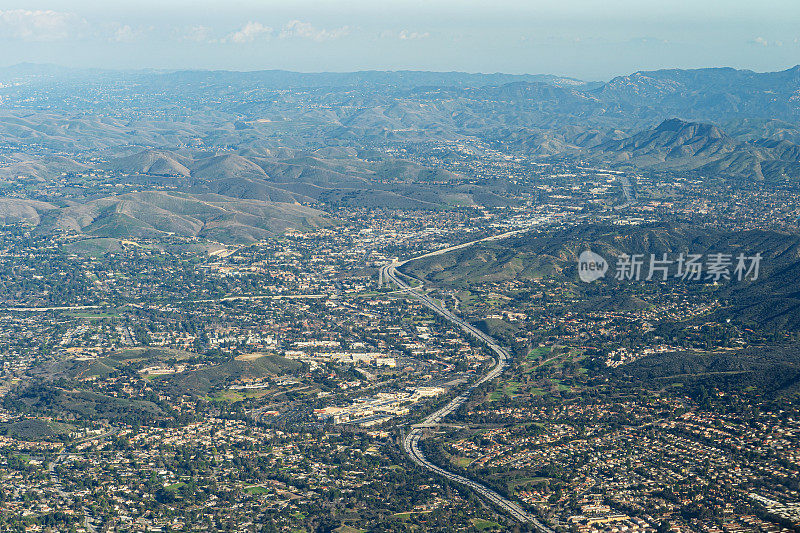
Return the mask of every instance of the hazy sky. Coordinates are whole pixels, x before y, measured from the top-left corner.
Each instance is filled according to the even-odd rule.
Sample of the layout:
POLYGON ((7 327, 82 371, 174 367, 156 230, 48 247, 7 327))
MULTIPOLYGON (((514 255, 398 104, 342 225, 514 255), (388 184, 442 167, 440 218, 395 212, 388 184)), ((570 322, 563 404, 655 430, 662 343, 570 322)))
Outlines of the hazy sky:
POLYGON ((259 0, 215 2, 204 0, 75 1, 0 1, 0 63, 7 65, 23 62, 114 68, 286 69, 304 71, 346 71, 370 69, 454 70, 476 72, 549 73, 596 80, 640 70, 670 67, 730 66, 761 71, 781 70, 800 63, 800 0, 656 0, 487 0, 259 0))

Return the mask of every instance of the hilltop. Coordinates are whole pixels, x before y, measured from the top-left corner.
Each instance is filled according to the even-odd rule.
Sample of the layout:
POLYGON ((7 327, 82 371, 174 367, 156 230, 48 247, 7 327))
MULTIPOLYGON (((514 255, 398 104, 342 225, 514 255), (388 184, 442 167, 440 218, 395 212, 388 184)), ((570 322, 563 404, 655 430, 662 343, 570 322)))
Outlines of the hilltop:
POLYGON ((718 297, 729 301, 729 306, 721 314, 747 327, 755 326, 767 330, 777 328, 800 332, 800 283, 800 236, 782 232, 757 230, 740 232, 690 226, 656 224, 630 227, 621 226, 584 225, 547 232, 526 234, 501 241, 486 243, 407 263, 401 270, 407 274, 445 287, 459 289, 491 282, 550 278, 573 284, 571 289, 585 300, 576 304, 578 309, 591 309, 599 306, 611 308, 629 306, 630 300, 619 296, 625 292, 625 284, 614 279, 616 258, 623 254, 642 254, 649 258, 651 253, 659 257, 666 252, 671 258, 680 253, 763 254, 760 276, 755 282, 730 281, 720 286, 718 297), (579 253, 588 249, 608 259, 610 272, 600 285, 583 283, 578 280, 577 265, 579 253))

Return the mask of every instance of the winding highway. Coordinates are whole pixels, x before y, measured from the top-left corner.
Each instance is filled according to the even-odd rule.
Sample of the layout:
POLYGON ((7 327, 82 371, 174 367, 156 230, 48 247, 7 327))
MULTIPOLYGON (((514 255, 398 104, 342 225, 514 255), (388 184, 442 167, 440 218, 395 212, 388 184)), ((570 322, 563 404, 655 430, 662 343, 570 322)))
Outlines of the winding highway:
POLYGON ((554 533, 554 531, 526 511, 518 504, 502 496, 495 491, 480 483, 444 469, 432 463, 423 455, 418 445, 424 428, 438 425, 442 420, 461 406, 478 386, 501 375, 507 366, 510 359, 508 352, 491 337, 455 315, 436 301, 423 293, 414 289, 401 279, 395 269, 409 261, 395 262, 381 267, 379 279, 392 282, 402 291, 414 297, 427 307, 447 320, 461 328, 464 332, 478 339, 491 349, 496 356, 496 364, 480 379, 472 384, 461 394, 436 411, 427 416, 421 423, 414 425, 403 441, 403 447, 406 454, 417 464, 450 480, 471 488, 478 494, 501 508, 517 521, 531 524, 539 533, 554 533))

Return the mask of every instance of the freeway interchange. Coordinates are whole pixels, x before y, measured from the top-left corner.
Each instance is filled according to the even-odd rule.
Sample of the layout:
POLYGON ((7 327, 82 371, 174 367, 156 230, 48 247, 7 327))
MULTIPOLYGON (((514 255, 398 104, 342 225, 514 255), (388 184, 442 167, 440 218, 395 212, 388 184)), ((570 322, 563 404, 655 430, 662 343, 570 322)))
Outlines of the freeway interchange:
POLYGON ((393 283, 402 291, 414 297, 431 310, 462 329, 465 333, 478 339, 491 349, 496 356, 496 364, 480 379, 468 386, 466 390, 439 409, 429 415, 420 423, 414 425, 403 441, 404 452, 417 464, 450 480, 468 487, 502 509, 517 521, 530 524, 541 533, 555 533, 551 529, 526 511, 518 504, 502 496, 495 491, 480 483, 444 469, 430 462, 423 454, 418 446, 424 428, 435 426, 465 403, 474 390, 483 383, 492 380, 502 374, 508 364, 510 356, 506 349, 499 345, 496 340, 455 315, 436 301, 423 293, 414 289, 401 279, 396 268, 409 261, 399 262, 395 261, 380 268, 380 280, 393 283))

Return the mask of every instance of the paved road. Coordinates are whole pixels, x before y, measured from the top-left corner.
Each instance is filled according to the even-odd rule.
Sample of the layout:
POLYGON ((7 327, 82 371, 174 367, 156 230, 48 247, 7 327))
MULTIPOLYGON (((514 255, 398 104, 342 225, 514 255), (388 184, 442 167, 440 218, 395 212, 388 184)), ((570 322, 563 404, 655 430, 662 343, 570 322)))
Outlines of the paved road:
POLYGON ((635 198, 633 192, 633 188, 628 177, 624 175, 617 176, 621 184, 623 193, 626 201, 622 207, 627 207, 633 204, 635 198))
POLYGON ((84 305, 82 306, 63 306, 41 307, 13 307, 3 308, 2 311, 29 312, 63 311, 70 311, 91 310, 100 309, 103 307, 99 305, 84 305))
POLYGON ((403 291, 414 297, 439 315, 461 328, 464 332, 477 338, 489 347, 496 356, 496 364, 479 380, 472 384, 461 394, 436 411, 427 416, 420 424, 415 424, 403 441, 404 452, 417 464, 450 480, 469 487, 481 496, 494 503, 518 521, 532 524, 541 533, 555 533, 551 529, 527 512, 518 504, 504 497, 482 484, 444 469, 428 461, 419 449, 418 444, 424 428, 438 425, 442 420, 461 406, 478 386, 499 376, 505 369, 510 358, 508 352, 491 337, 453 314, 433 299, 411 287, 399 277, 396 267, 403 263, 394 262, 381 268, 380 277, 385 280, 393 282, 403 291))
MULTIPOLYGON (((206 303, 236 301, 245 301, 271 299, 271 300, 316 299, 322 299, 331 297, 333 295, 325 294, 287 294, 283 295, 248 295, 230 296, 208 299, 188 300, 181 303, 206 303)), ((111 306, 91 305, 82 305, 78 306, 62 306, 40 307, 16 307, 0 308, 0 311, 17 312, 37 312, 62 311, 101 310, 111 306)), ((136 302, 135 304, 127 303, 120 306, 135 305, 139 305, 143 302, 136 302)))
MULTIPOLYGON (((461 249, 483 242, 501 240, 512 236, 530 231, 531 228, 527 227, 521 229, 513 230, 460 244, 440 249, 400 262, 395 262, 394 267, 399 267, 408 262, 425 258, 436 256, 456 250, 461 249)), ((392 265, 385 265, 380 272, 380 279, 388 282, 386 269, 392 265)))

